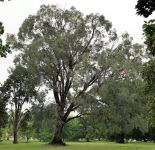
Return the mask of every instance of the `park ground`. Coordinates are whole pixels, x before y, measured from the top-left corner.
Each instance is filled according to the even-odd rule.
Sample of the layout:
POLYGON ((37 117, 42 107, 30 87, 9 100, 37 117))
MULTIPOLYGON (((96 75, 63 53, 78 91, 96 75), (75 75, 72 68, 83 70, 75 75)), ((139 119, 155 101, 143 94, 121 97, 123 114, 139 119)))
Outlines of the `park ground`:
POLYGON ((66 146, 51 146, 44 143, 36 142, 25 143, 21 143, 14 145, 12 143, 8 143, 4 142, 0 144, 0 150, 155 150, 155 144, 153 143, 136 143, 120 144, 109 142, 91 142, 87 143, 83 142, 68 142, 66 146))

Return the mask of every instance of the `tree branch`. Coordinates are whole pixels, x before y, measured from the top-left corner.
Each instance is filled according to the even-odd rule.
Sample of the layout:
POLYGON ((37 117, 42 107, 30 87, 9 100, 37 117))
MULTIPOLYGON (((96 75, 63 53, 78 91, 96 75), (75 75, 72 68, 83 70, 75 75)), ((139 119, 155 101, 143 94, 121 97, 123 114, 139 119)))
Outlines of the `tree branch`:
POLYGON ((66 123, 76 118, 80 118, 83 114, 78 114, 80 115, 77 115, 73 117, 68 118, 66 121, 66 123))

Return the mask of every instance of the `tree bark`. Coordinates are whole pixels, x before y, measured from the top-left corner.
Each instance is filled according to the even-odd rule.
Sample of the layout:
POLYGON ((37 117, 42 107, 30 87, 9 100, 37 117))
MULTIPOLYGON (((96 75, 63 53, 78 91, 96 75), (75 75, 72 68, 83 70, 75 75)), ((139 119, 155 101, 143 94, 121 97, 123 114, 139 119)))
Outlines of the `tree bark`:
POLYGON ((18 134, 17 136, 18 130, 18 113, 19 112, 15 111, 15 118, 13 128, 13 136, 14 140, 13 138, 13 144, 17 144, 18 142, 18 136, 17 138, 18 134))
POLYGON ((56 145, 65 145, 64 141, 63 140, 63 132, 64 122, 62 120, 58 120, 56 126, 53 139, 52 140, 49 144, 56 145))
POLYGON ((65 123, 64 114, 64 106, 66 105, 63 104, 61 105, 57 105, 57 108, 58 116, 56 124, 53 138, 49 144, 56 145, 65 145, 64 141, 63 140, 63 128, 65 123))
POLYGON ((17 134, 17 130, 14 130, 13 134, 14 140, 13 139, 13 144, 17 144, 18 142, 17 134))
POLYGON ((26 141, 28 144, 29 140, 29 137, 27 135, 26 137, 26 141))

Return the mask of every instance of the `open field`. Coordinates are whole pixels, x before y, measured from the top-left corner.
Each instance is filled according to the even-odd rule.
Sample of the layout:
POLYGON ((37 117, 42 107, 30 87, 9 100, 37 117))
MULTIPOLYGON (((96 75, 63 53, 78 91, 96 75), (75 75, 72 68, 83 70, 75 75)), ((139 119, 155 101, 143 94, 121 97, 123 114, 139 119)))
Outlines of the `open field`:
POLYGON ((71 142, 67 143, 67 146, 50 146, 44 143, 37 142, 25 143, 20 143, 16 145, 14 145, 11 143, 5 143, 5 142, 0 144, 0 150, 155 150, 155 144, 151 143, 138 143, 120 144, 108 142, 92 142, 88 143, 80 142, 81 143, 75 142, 71 142))

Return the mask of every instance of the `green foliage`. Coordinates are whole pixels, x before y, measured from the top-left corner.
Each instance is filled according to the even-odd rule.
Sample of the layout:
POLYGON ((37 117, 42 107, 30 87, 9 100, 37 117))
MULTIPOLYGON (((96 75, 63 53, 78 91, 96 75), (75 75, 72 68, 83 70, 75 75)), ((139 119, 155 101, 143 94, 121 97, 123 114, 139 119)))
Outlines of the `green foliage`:
POLYGON ((141 131, 143 133, 147 131, 147 118, 146 99, 143 90, 144 85, 141 77, 142 61, 144 57, 143 53, 144 53, 142 45, 132 43, 132 38, 126 33, 122 35, 122 39, 119 45, 115 47, 115 50, 106 57, 106 61, 102 59, 101 63, 106 63, 111 66, 109 75, 105 74, 105 80, 101 83, 99 89, 97 86, 93 89, 84 97, 85 101, 83 108, 79 111, 85 111, 89 112, 90 118, 93 122, 87 118, 87 126, 91 126, 91 131, 89 131, 94 137, 98 139, 103 138, 112 138, 113 140, 116 138, 118 139, 122 133, 126 136, 135 128, 139 128, 141 131))
POLYGON ((148 53, 153 55, 154 57, 155 53, 155 43, 154 45, 155 41, 155 20, 148 20, 150 21, 146 22, 145 23, 143 26, 143 31, 145 38, 145 43, 147 46, 148 53))
POLYGON ((155 68, 154 70, 155 66, 155 60, 153 59, 152 59, 143 65, 142 75, 143 79, 147 82, 145 82, 146 86, 145 90, 146 94, 152 95, 153 96, 154 95, 155 85, 155 77, 154 76, 155 72, 155 68))
POLYGON ((11 70, 8 79, 6 80, 1 88, 1 91, 2 95, 1 95, 3 100, 7 101, 12 105, 20 105, 18 106, 21 110, 22 108, 22 104, 23 106, 24 102, 29 102, 30 99, 34 96, 35 96, 36 92, 34 88, 33 82, 32 82, 31 74, 28 73, 27 69, 19 65, 15 67, 17 68, 11 70), (15 93, 13 92, 16 91, 15 93))
POLYGON ((42 96, 43 100, 42 98, 43 101, 38 104, 33 104, 31 112, 32 114, 32 120, 33 124, 32 122, 33 134, 33 138, 35 138, 41 141, 48 142, 51 138, 52 134, 54 131, 54 127, 56 120, 56 113, 55 109, 56 109, 54 104, 50 104, 46 106, 43 99, 46 98, 42 96))
POLYGON ((64 136, 65 140, 74 141, 78 141, 80 139, 85 138, 83 135, 84 130, 83 132, 81 125, 81 124, 79 120, 80 119, 75 119, 71 121, 66 124, 64 130, 64 136))
POLYGON ((137 11, 138 16, 139 15, 144 15, 142 16, 147 17, 152 14, 153 11, 155 11, 155 1, 153 0, 138 0, 137 3, 136 7, 135 7, 137 11))
POLYGON ((32 79, 30 73, 29 75, 28 70, 20 65, 17 65, 16 68, 11 70, 8 78, 4 83, 0 89, 1 93, 1 97, 3 101, 7 101, 11 108, 10 111, 10 115, 11 121, 13 125, 14 139, 14 143, 18 142, 17 141, 17 133, 20 127, 21 123, 25 118, 27 116, 27 112, 25 109, 23 112, 23 105, 26 103, 28 103, 35 97, 36 93, 35 87, 31 79, 32 79))
POLYGON ((30 111, 26 111, 23 119, 22 120, 20 127, 21 134, 26 137, 27 142, 28 142, 30 138, 31 138, 33 133, 32 122, 32 115, 30 111))
MULTIPOLYGON (((7 53, 10 53, 11 52, 8 44, 4 45, 2 43, 2 39, 0 39, 0 56, 2 57, 6 57, 7 53)), ((0 21, 0 37, 4 32, 4 27, 2 23, 0 21)))
POLYGON ((39 130, 39 134, 37 135, 37 139, 38 139, 43 142, 49 142, 51 139, 51 134, 52 136, 49 126, 46 124, 48 123, 42 122, 41 126, 39 130))
POLYGON ((154 94, 155 88, 155 78, 154 76, 155 72, 154 67, 155 69, 155 60, 153 59, 150 60, 150 61, 144 64, 142 75, 145 82, 145 93, 147 97, 148 103, 148 108, 149 126, 151 127, 155 127, 155 92, 154 94))
MULTIPOLYGON (((145 43, 147 46, 147 51, 150 55, 151 54, 150 60, 146 63, 144 65, 142 73, 143 78, 145 82, 145 93, 147 97, 148 103, 147 101, 148 107, 148 116, 149 124, 150 128, 155 127, 155 97, 154 99, 155 81, 154 75, 155 71, 154 70, 155 66, 155 62, 153 57, 152 59, 152 55, 154 58, 155 54, 155 20, 149 20, 149 21, 144 23, 143 27, 143 31, 145 38, 145 43)), ((153 0, 139 0, 136 7, 137 9, 138 14, 142 15, 145 17, 147 17, 152 14, 153 11, 155 11, 155 1, 153 0)))

